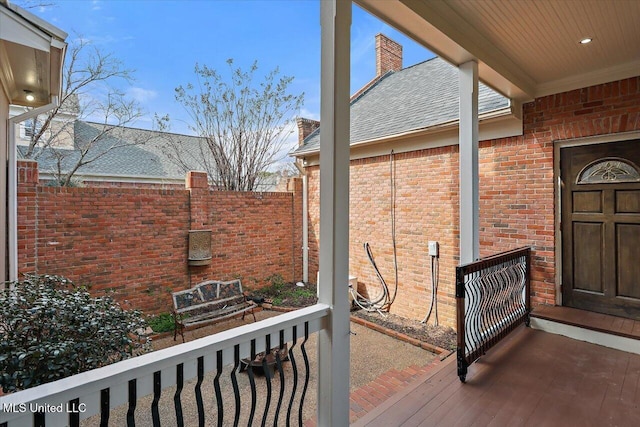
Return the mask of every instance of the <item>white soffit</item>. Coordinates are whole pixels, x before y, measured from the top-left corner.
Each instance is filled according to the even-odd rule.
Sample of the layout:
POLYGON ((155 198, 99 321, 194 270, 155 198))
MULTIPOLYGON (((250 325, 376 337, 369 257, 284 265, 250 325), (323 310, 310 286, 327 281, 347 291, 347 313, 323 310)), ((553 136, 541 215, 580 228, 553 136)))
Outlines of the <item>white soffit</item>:
POLYGON ((583 0, 579 1, 555 0, 526 1, 506 0, 451 0, 445 1, 407 0, 355 0, 358 4, 421 43, 438 55, 457 65, 472 59, 478 60, 480 78, 486 84, 511 98, 525 101, 532 98, 640 75, 640 0, 583 0), (582 46, 579 41, 586 37, 594 38, 592 43, 582 46))
POLYGON ((62 65, 66 48, 64 40, 67 36, 65 32, 36 17, 28 12, 16 6, 0 2, 0 83, 10 102, 16 104, 37 107, 51 102, 51 97, 60 94, 62 65), (26 91, 31 91, 36 97, 36 101, 30 102, 25 100, 26 91))

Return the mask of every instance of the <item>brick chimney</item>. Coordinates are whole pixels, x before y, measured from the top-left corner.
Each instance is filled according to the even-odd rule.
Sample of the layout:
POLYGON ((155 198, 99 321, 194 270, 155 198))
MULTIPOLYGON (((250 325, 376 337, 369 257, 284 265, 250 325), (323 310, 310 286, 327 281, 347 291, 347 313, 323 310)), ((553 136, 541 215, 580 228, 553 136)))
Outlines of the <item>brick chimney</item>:
POLYGON ((302 146, 304 139, 308 136, 320 126, 320 122, 315 120, 304 118, 297 118, 298 134, 298 145, 302 146))
POLYGON ((402 69, 402 46, 384 35, 380 33, 375 36, 376 38, 376 77, 380 77, 389 71, 398 71, 402 69))

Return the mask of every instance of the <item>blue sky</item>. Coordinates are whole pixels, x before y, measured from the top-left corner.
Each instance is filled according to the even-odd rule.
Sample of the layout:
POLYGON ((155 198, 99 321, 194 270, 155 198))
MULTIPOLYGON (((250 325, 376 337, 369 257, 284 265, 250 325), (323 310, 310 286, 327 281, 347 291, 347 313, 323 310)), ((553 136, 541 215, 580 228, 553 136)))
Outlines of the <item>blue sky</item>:
MULTIPOLYGON (((225 73, 227 58, 233 58, 235 63, 247 68, 254 60, 258 61, 259 71, 266 72, 278 66, 282 74, 296 77, 291 87, 294 93, 305 92, 305 101, 300 116, 319 119, 320 63, 320 0, 292 0, 280 1, 252 0, 224 1, 220 0, 198 1, 120 0, 100 1, 52 0, 54 6, 29 9, 34 13, 69 33, 68 43, 80 36, 87 39, 104 51, 111 52, 128 67, 135 70, 135 82, 125 90, 139 101, 147 114, 136 126, 151 129, 153 113, 169 114, 173 120, 172 131, 191 134, 186 123, 188 116, 174 98, 174 88, 194 81, 194 67, 197 61, 225 73)), ((354 5, 352 28, 352 94, 375 75, 375 35, 381 32, 403 45, 404 67, 432 58, 433 54, 402 34, 354 5)), ((292 141, 298 138, 292 135, 292 141)))

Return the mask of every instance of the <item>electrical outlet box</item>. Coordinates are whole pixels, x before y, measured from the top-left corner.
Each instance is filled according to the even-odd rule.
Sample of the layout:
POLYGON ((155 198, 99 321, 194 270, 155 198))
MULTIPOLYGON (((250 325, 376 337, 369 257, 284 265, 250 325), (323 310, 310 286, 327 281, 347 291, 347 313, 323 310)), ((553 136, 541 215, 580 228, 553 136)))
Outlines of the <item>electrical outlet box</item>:
POLYGON ((428 242, 428 246, 429 256, 439 257, 439 245, 437 241, 430 241, 428 242))

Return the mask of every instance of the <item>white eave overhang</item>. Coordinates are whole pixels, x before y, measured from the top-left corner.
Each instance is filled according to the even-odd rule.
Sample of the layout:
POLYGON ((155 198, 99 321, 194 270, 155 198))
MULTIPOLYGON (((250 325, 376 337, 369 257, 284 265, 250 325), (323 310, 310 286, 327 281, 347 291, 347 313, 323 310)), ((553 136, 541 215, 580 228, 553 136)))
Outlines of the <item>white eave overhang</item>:
POLYGON ((68 34, 32 14, 14 5, 8 4, 4 1, 0 1, 0 86, 9 100, 10 104, 32 107, 37 107, 51 103, 53 98, 60 95, 62 82, 62 67, 67 44, 65 40, 68 34), (26 91, 30 91, 37 98, 32 102, 26 101, 26 91))
MULTIPOLYGON (((393 144, 394 152, 410 151, 420 149, 433 148, 458 144, 457 135, 459 123, 459 119, 439 123, 432 126, 366 140, 351 142, 352 159, 367 157, 380 154, 375 151, 360 155, 356 151, 360 149, 388 144, 393 144), (406 145, 401 145, 404 141, 406 145)), ((484 113, 479 115, 480 127, 480 140, 487 140, 508 137, 522 134, 521 104, 516 103, 512 106, 484 113)), ((319 155, 319 147, 307 150, 291 152, 290 155, 298 158, 315 157, 319 155)))

